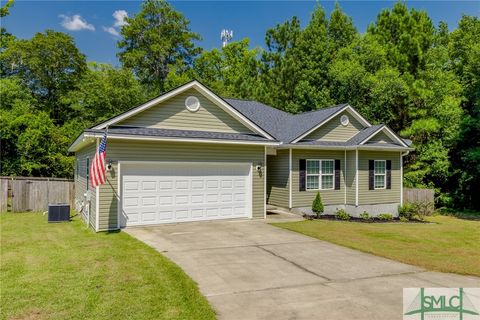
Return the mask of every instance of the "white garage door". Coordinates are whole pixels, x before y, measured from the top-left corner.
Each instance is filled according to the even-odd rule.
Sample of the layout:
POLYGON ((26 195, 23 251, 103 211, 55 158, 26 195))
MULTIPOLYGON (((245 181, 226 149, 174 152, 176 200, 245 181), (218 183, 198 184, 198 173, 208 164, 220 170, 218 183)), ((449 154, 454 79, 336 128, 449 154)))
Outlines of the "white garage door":
POLYGON ((122 185, 122 208, 121 221, 123 226, 129 226, 178 222, 251 217, 251 164, 201 163, 160 163, 137 164, 127 163, 121 163, 122 185))

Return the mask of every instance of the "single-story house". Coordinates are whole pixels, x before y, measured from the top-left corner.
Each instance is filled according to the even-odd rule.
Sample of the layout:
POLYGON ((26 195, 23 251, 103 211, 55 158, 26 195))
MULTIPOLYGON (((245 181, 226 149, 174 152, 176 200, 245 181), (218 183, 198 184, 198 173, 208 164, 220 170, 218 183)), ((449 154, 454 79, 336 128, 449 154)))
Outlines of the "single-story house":
POLYGON ((402 204, 402 159, 411 149, 407 141, 401 138, 385 125, 372 125, 350 105, 345 104, 294 115, 255 101, 222 98, 197 81, 191 81, 136 107, 85 130, 68 149, 76 155, 75 183, 76 187, 76 208, 96 231, 117 229, 127 226, 238 218, 265 218, 267 204, 292 210, 308 212, 317 193, 321 193, 326 214, 342 208, 354 216, 366 211, 373 215, 385 212, 396 214, 398 205, 402 204), (108 131, 106 183, 93 189, 90 183, 90 162, 107 127, 108 131))

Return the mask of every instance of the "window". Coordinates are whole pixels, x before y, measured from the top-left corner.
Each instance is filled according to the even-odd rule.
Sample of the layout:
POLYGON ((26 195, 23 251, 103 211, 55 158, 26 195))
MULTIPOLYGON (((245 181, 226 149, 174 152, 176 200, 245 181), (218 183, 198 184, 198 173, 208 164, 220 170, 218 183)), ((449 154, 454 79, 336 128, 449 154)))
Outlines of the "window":
POLYGON ((306 190, 325 190, 334 188, 334 160, 306 160, 306 190))
POLYGON ((86 181, 87 179, 86 189, 88 192, 89 187, 90 169, 90 159, 88 158, 86 158, 86 181))
POLYGON ((385 189, 386 185, 386 160, 375 160, 374 163, 374 188, 377 189, 385 189))

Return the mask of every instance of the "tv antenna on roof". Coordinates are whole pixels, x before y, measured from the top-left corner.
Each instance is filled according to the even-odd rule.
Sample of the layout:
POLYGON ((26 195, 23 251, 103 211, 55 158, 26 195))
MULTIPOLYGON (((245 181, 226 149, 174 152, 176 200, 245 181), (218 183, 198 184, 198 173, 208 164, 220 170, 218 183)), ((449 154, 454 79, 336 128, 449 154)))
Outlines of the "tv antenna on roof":
POLYGON ((233 30, 222 29, 221 33, 222 47, 225 47, 228 43, 233 37, 233 30))

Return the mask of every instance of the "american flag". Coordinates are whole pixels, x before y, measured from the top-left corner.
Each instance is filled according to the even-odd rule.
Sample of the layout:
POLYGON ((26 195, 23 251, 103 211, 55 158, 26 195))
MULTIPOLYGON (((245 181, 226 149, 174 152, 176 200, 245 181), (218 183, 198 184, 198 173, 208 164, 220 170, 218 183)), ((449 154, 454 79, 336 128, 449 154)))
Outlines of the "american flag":
POLYGON ((93 159, 90 170, 91 174, 91 183, 92 187, 96 187, 105 183, 105 168, 106 152, 107 134, 107 130, 105 132, 98 149, 93 159))

